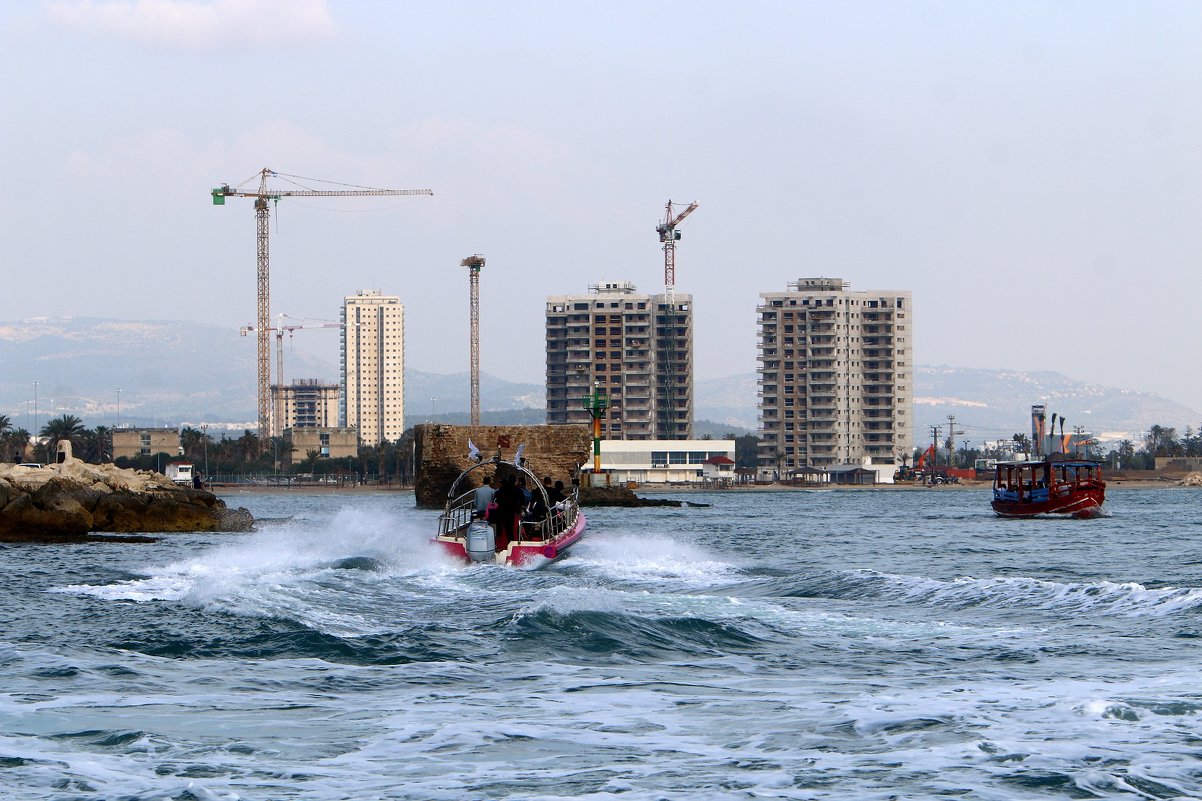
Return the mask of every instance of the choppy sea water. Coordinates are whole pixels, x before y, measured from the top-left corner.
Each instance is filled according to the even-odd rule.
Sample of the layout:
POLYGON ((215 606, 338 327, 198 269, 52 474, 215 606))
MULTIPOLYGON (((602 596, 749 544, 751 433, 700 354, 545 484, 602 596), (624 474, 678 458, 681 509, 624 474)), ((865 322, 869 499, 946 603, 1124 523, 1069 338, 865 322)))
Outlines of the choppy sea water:
POLYGON ((538 572, 450 565, 426 545, 436 515, 414 509, 411 495, 240 494, 226 497, 262 519, 253 533, 169 535, 155 544, 0 545, 5 582, 0 608, 0 798, 98 800, 333 799, 1174 799, 1202 797, 1202 493, 1172 489, 1111 491, 1103 519, 1007 521, 992 517, 984 490, 737 492, 685 496, 710 508, 593 509, 587 538, 567 558, 538 572))

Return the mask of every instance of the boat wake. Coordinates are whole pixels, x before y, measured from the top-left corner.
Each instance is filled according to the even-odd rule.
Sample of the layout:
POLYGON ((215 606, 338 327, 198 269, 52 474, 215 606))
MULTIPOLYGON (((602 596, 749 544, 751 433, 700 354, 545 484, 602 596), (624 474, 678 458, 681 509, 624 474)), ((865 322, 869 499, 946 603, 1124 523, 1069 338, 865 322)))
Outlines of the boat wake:
POLYGON ((246 616, 262 616, 301 620, 322 629, 361 630, 364 622, 359 617, 340 619, 337 609, 353 605, 339 602, 339 594, 399 576, 418 578, 438 575, 455 569, 438 551, 428 546, 428 533, 414 525, 402 526, 388 514, 344 508, 323 525, 284 523, 212 548, 186 560, 144 567, 142 578, 97 585, 81 584, 57 588, 56 592, 86 595, 109 601, 164 602, 246 616))
POLYGON ((661 534, 639 533, 613 533, 588 537, 577 545, 568 561, 569 565, 593 570, 609 579, 638 584, 671 582, 679 586, 692 587, 711 586, 736 580, 742 573, 742 568, 728 561, 728 557, 720 556, 701 547, 661 534))
POLYGON ((1082 583, 1066 583, 1023 577, 974 578, 964 577, 948 580, 889 574, 870 570, 857 570, 794 578, 786 594, 803 597, 861 598, 866 597, 901 600, 909 603, 959 609, 982 606, 1005 608, 1017 607, 1075 614, 1141 616, 1168 616, 1202 609, 1202 589, 1189 587, 1149 588, 1134 582, 1121 583, 1105 581, 1082 583))

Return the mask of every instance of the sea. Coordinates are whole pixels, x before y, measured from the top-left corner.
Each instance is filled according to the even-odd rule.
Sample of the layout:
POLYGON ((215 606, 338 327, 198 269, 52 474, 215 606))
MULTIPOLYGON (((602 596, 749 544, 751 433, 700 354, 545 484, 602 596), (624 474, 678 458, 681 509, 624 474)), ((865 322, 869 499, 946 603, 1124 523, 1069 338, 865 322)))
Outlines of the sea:
POLYGON ((452 564, 428 545, 437 513, 416 509, 409 493, 244 492, 223 496, 259 520, 251 533, 165 534, 158 542, 0 546, 0 799, 63 801, 477 799, 976 799, 1202 799, 1202 490, 1111 488, 1104 517, 1094 520, 998 520, 981 489, 644 492, 687 502, 680 508, 590 509, 587 536, 565 558, 536 571, 452 564))

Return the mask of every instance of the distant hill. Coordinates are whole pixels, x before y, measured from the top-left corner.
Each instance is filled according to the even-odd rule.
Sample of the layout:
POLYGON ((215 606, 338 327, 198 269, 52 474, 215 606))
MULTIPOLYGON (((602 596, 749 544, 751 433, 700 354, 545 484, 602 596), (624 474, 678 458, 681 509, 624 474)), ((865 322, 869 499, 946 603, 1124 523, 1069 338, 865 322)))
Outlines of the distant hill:
MULTIPOLYGON (((117 420, 119 398, 121 422, 127 425, 171 425, 203 422, 254 428, 257 424, 255 341, 233 329, 195 322, 130 321, 78 318, 40 318, 0 324, 0 414, 8 415, 17 426, 32 428, 34 380, 37 384, 38 423, 65 413, 78 415, 87 426, 113 425, 117 420)), ((406 418, 415 422, 434 417, 461 412, 466 420, 470 404, 470 381, 467 373, 442 375, 406 370, 406 418)), ((545 405, 542 385, 510 383, 482 374, 481 389, 485 410, 514 410, 534 408, 541 419, 545 405)), ((338 383, 338 365, 315 357, 285 341, 285 379, 312 378, 338 383)), ((271 367, 275 368, 274 342, 271 367)))
MULTIPOLYGON (((0 324, 0 414, 7 414, 16 425, 32 428, 34 380, 38 382, 38 423, 65 413, 78 415, 88 427, 116 423, 119 389, 121 421, 127 425, 225 424, 234 428, 256 426, 255 343, 233 329, 195 322, 125 321, 97 318, 38 318, 0 324)), ((1202 424, 1199 412, 1155 395, 1076 381, 1057 373, 919 365, 915 371, 915 428, 924 442, 932 425, 946 426, 952 413, 964 439, 977 443, 1028 430, 1030 405, 1042 402, 1053 412, 1105 439, 1134 438, 1154 424, 1183 428, 1202 424)), ((697 435, 744 434, 757 428, 755 372, 695 381, 697 435)), ((468 373, 438 374, 406 370, 406 421, 467 422, 470 402, 470 385, 468 373)), ((482 421, 489 423, 536 423, 545 420, 545 394, 542 384, 509 382, 486 373, 481 375, 482 421)), ((285 377, 337 381, 338 366, 313 356, 286 341, 285 377)))
POLYGON ((939 366, 916 367, 915 415, 920 431, 929 431, 930 425, 941 425, 946 433, 949 414, 955 415, 957 428, 965 429, 965 437, 978 443, 985 439, 995 439, 1019 432, 1030 432, 1030 405, 1043 402, 1049 412, 1066 417, 1066 430, 1079 426, 1103 440, 1136 439, 1155 424, 1177 428, 1182 433, 1186 426, 1199 427, 1202 417, 1197 411, 1156 395, 1077 381, 1051 371, 1035 372, 939 366))
MULTIPOLYGON (((979 443, 1029 431, 1030 406, 1044 402, 1047 412, 1065 416, 1068 430, 1077 425, 1105 440, 1136 439, 1153 424, 1174 427, 1182 433, 1187 425, 1197 429, 1202 423, 1202 413, 1156 395, 1077 381, 1058 373, 919 365, 915 370, 914 416, 919 441, 928 439, 931 426, 940 425, 943 437, 948 429, 948 415, 955 415, 957 429, 966 432, 957 439, 979 443)), ((696 381, 696 416, 756 429, 756 373, 747 373, 718 379, 696 381)))

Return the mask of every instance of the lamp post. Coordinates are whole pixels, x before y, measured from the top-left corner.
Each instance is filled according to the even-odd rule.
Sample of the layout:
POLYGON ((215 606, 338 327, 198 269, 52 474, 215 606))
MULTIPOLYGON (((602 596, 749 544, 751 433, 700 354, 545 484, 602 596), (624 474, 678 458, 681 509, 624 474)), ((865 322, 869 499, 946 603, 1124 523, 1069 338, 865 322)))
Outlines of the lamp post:
POLYGON ((38 449, 40 444, 38 430, 38 401, 37 397, 38 381, 33 381, 33 426, 34 450, 35 462, 38 458, 38 449))
POLYGON ((609 398, 600 388, 599 384, 595 384, 593 393, 582 398, 582 406, 590 415, 593 421, 593 449, 594 461, 593 474, 601 474, 600 442, 601 438, 601 421, 609 405, 609 398))
POLYGON ((116 428, 120 428, 121 395, 122 390, 119 387, 116 391, 117 399, 117 409, 116 428))
POLYGON ((202 431, 202 443, 204 451, 204 477, 207 481, 209 477, 209 470, 207 448, 207 424, 202 423, 201 427, 202 431))

